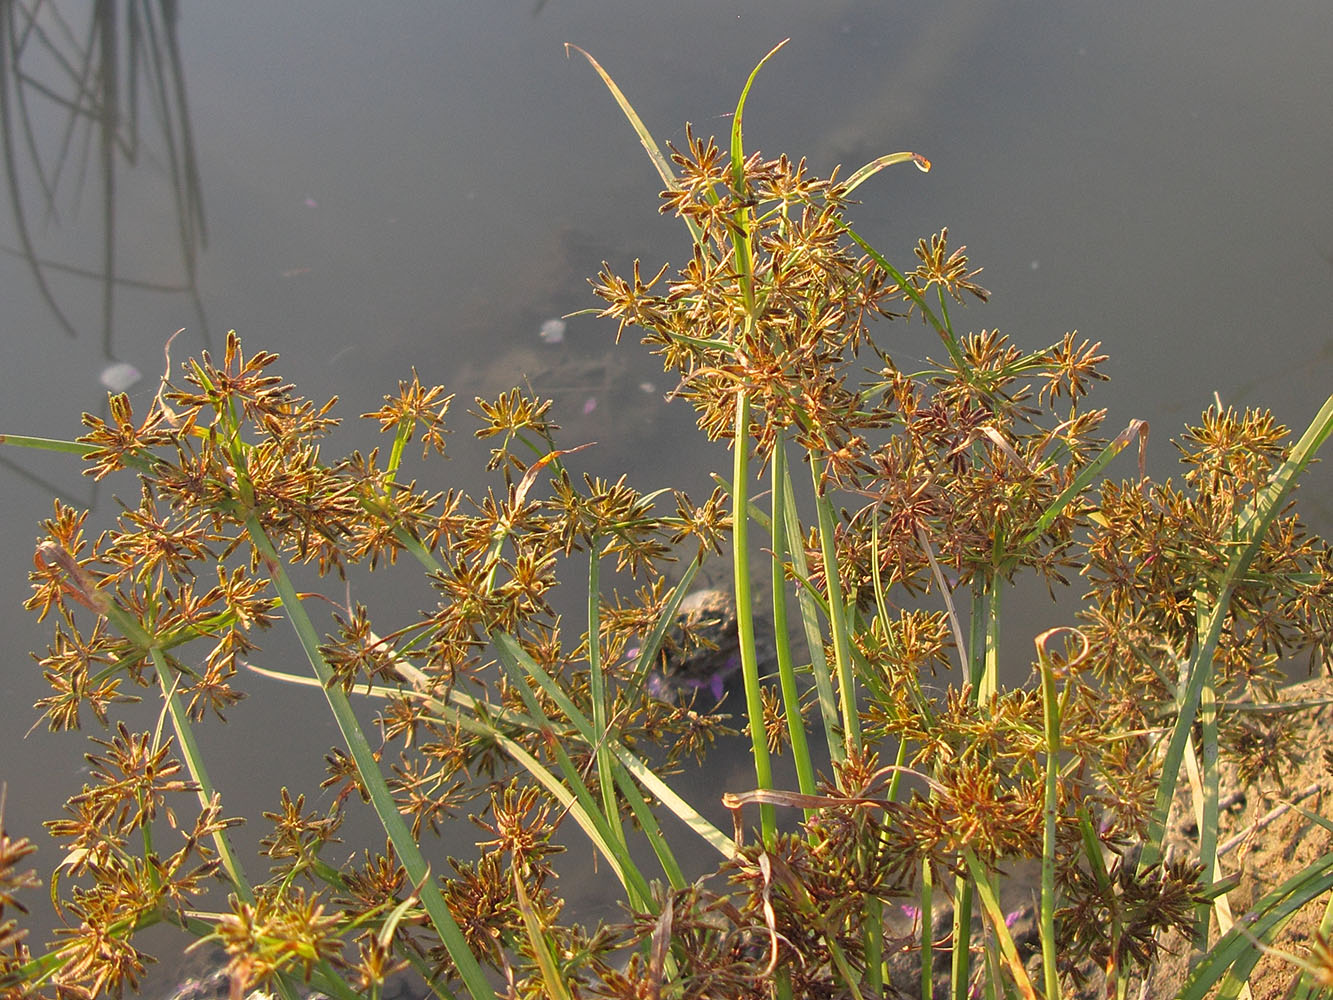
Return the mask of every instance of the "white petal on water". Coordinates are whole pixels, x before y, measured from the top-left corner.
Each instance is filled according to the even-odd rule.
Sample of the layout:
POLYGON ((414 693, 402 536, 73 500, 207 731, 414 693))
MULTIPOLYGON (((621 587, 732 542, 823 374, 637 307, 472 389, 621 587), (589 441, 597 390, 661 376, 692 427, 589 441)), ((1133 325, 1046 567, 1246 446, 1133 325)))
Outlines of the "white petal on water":
POLYGON ((130 388, 142 378, 141 372, 131 364, 123 362, 115 362, 102 370, 99 376, 99 380, 104 387, 113 392, 121 392, 130 388))
POLYGON ((543 322, 539 329, 539 337, 544 343, 553 344, 559 344, 564 340, 567 324, 563 319, 553 318, 543 322))
POLYGON ((645 394, 651 394, 657 391, 654 383, 650 381, 644 381, 639 383, 638 389, 645 394))

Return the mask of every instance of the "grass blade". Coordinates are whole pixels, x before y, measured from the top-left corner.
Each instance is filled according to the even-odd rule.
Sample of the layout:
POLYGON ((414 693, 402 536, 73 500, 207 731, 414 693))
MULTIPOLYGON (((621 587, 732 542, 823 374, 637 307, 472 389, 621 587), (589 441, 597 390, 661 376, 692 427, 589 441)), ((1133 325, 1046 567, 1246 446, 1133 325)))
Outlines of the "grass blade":
MULTIPOLYGON (((677 190, 678 185, 669 160, 627 98, 611 77, 591 55, 579 46, 572 43, 565 43, 566 54, 574 50, 586 59, 605 84, 639 138, 641 144, 658 173, 666 189, 677 190)), ((697 224, 686 217, 685 221, 695 242, 702 242, 703 235, 697 224)))
POLYGON ((1194 970, 1185 986, 1177 996, 1177 1000, 1203 1000, 1221 982, 1218 999, 1236 997, 1262 953, 1254 941, 1271 940, 1300 908, 1333 887, 1333 854, 1328 854, 1261 898, 1242 921, 1221 937, 1194 970))
POLYGON ((797 580, 801 582, 797 592, 798 606, 805 634, 817 699, 824 728, 826 747, 832 761, 840 763, 846 759, 836 698, 824 650, 824 639, 819 615, 820 604, 813 587, 809 584, 809 569, 805 554, 805 538, 798 518, 792 481, 789 474, 783 487, 786 494, 784 509, 786 521, 783 527, 787 548, 797 580))
POLYGON ((785 39, 770 50, 756 65, 750 74, 740 94, 733 118, 731 134, 731 155, 734 186, 738 189, 742 187, 744 180, 743 120, 745 105, 751 88, 763 66, 782 48, 791 40, 785 39))
POLYGON ((1199 612, 1198 640, 1189 662, 1187 677, 1181 694, 1177 718, 1162 761, 1161 781, 1158 787, 1146 844, 1140 858, 1139 871, 1144 872, 1161 858, 1168 812, 1174 796, 1186 743, 1196 718, 1206 680, 1228 611, 1232 589, 1247 569, 1265 534, 1300 474, 1313 459, 1319 448, 1333 431, 1333 397, 1329 397, 1286 459, 1270 477, 1269 481, 1237 519, 1236 534, 1237 546, 1213 594, 1201 587, 1194 593, 1199 612))
POLYGON ((848 195, 868 179, 887 167, 901 163, 911 161, 923 172, 930 172, 931 162, 922 155, 911 152, 899 152, 892 154, 885 154, 867 163, 852 174, 843 184, 844 194, 848 195))
POLYGON ((511 862, 511 870, 517 903, 522 919, 524 930, 537 963, 547 995, 554 1000, 572 1000, 568 987, 558 969, 554 945, 545 934, 527 892, 516 862, 511 862))
POLYGON ((449 910, 439 886, 395 802, 348 698, 320 653, 318 635, 276 551, 253 513, 245 521, 249 536, 272 580, 308 660, 320 682, 350 755, 371 798, 372 804, 412 883, 420 886, 421 900, 435 930, 440 937, 469 993, 477 1000, 490 997, 493 992, 476 958, 469 949, 461 931, 449 910))

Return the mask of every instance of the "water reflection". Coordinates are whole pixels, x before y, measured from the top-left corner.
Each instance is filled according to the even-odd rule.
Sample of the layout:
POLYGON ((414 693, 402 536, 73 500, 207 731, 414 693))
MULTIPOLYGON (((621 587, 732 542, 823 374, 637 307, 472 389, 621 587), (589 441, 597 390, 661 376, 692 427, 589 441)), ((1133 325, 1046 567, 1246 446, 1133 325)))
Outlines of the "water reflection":
MULTIPOLYGON (((127 391, 143 374, 118 356, 116 337, 117 299, 127 291, 183 297, 190 303, 200 337, 207 343, 207 326, 198 286, 198 257, 208 238, 178 35, 179 6, 176 0, 135 0, 122 6, 115 2, 29 4, 0 0, 0 147, 3 153, 12 243, 0 243, 0 251, 22 260, 33 288, 54 326, 72 339, 86 334, 98 344, 100 384, 113 391, 127 391), (126 175, 148 173, 157 184, 164 178, 172 225, 155 220, 147 235, 135 230, 142 222, 131 208, 127 223, 118 209, 128 187, 136 201, 146 178, 126 175), (158 276, 169 255, 176 274, 158 276), (79 306, 95 304, 96 314, 79 316, 79 306), (95 223, 80 216, 96 213, 95 223)), ((14 474, 53 494, 64 492, 19 460, 0 456, 0 460, 14 474)), ((87 399, 101 399, 101 413, 106 414, 104 392, 89 386, 87 399)))
MULTIPOLYGON (((115 321, 117 293, 128 288, 189 298, 202 333, 206 328, 198 284, 198 254, 206 244, 205 216, 178 38, 179 9, 176 0, 133 0, 122 8, 113 0, 91 3, 27 5, 7 0, 0 1, 0 132, 15 245, 0 248, 25 260, 30 278, 57 325, 70 337, 95 327, 107 365, 115 364, 115 321), (118 199, 125 171, 145 167, 166 179, 180 276, 163 280, 120 265, 125 241, 118 231, 118 199), (61 226, 79 216, 90 174, 97 188, 95 204, 100 215, 100 244, 77 239, 70 250, 60 247, 61 226), (100 313, 93 321, 77 319, 63 299, 65 282, 100 285, 100 313)), ((86 296, 84 289, 72 289, 75 299, 86 296)))
MULTIPOLYGON (((208 239, 179 35, 179 4, 173 0, 38 2, 0 1, 0 146, 9 219, 0 252, 17 263, 6 276, 6 313, 4 417, 7 431, 71 437, 80 409, 107 411, 107 391, 151 390, 155 375, 127 342, 140 323, 143 301, 165 302, 189 318, 193 350, 209 341, 199 282, 199 261, 208 239)), ((69 763, 81 748, 72 741, 59 748, 37 735, 19 744, 33 717, 28 711, 41 683, 39 671, 24 667, 25 650, 43 648, 11 620, 26 590, 18 540, 7 546, 6 627, 12 671, 0 687, 7 735, 0 780, 9 786, 9 822, 41 842, 39 820, 59 813, 57 788, 68 794, 86 778, 69 763)), ((21 536, 50 505, 21 502, 34 486, 39 494, 89 508, 98 506, 98 489, 78 474, 77 462, 9 449, 0 459, 7 510, 26 507, 21 536)), ((38 916, 33 944, 45 939, 49 916, 38 916)))

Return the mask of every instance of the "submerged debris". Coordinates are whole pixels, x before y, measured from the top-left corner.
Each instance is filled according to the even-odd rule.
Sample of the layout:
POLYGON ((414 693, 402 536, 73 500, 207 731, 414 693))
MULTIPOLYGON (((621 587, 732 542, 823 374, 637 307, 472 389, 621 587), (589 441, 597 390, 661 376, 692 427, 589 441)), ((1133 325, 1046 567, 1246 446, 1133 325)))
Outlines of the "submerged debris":
POLYGON ((656 697, 670 701, 682 697, 690 698, 705 688, 719 703, 723 698, 727 681, 740 667, 740 651, 735 603, 730 593, 720 589, 709 588, 691 592, 681 601, 676 622, 667 638, 662 657, 662 668, 649 678, 648 691, 656 697))

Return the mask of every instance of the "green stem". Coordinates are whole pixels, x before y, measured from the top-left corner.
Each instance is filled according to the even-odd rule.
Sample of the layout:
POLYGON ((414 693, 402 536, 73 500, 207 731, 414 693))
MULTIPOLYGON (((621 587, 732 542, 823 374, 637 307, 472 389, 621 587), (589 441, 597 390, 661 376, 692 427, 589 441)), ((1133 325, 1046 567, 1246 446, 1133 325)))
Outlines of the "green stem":
POLYGON ((806 557, 804 532, 797 516, 794 491, 790 474, 783 485, 785 497, 784 504, 785 514, 784 535, 798 585, 797 600, 810 658, 816 696, 824 731, 825 745, 831 760, 839 763, 846 759, 836 699, 825 654, 824 641, 819 613, 820 605, 816 592, 810 582, 809 566, 806 557))
POLYGON ((815 461, 810 462, 814 487, 831 633, 833 642, 840 709, 847 755, 860 750, 861 734, 856 702, 856 684, 851 659, 850 639, 836 551, 836 533, 835 518, 831 501, 821 490, 820 474, 815 461))
POLYGON ((973 888, 971 880, 965 875, 958 875, 955 884, 955 900, 951 962, 951 981, 954 1000, 967 1000, 971 965, 970 943, 973 899, 973 888))
POLYGON ((514 685, 532 717, 544 720, 541 731, 549 751, 561 769, 567 783, 599 832, 598 846, 611 861, 617 875, 629 894, 630 905, 642 909, 650 907, 650 889, 619 836, 610 830, 608 817, 603 816, 576 767, 564 749, 554 726, 547 717, 523 675, 530 676, 580 733, 590 749, 598 739, 590 721, 576 707, 565 692, 524 652, 516 639, 508 633, 496 632, 490 637, 499 659, 514 681, 514 685))
POLYGON ((921 967, 920 978, 921 1000, 933 1000, 933 874, 930 863, 928 860, 922 862, 922 879, 920 889, 921 951, 921 967))
MULTIPOLYGON (((176 678, 164 655, 162 647, 135 617, 120 607, 88 580, 83 579, 85 571, 72 560, 61 560, 74 579, 74 583, 93 598, 97 611, 103 615, 128 639, 138 648, 147 652, 154 665, 166 707, 188 771, 199 788, 198 797, 202 807, 210 805, 215 795, 215 788, 209 777, 190 722, 175 693, 176 678)), ((236 893, 244 902, 253 903, 254 895, 225 830, 218 830, 212 837, 236 893)))
POLYGON ((594 538, 590 545, 588 589, 588 658, 590 673, 590 689, 594 742, 593 749, 597 765, 597 776, 603 811, 607 824, 622 846, 626 843, 620 816, 612 770, 612 757, 606 709, 605 679, 600 656, 600 555, 598 551, 598 541, 594 538))
POLYGON ((888 976, 883 957, 883 903, 878 897, 871 895, 864 899, 865 915, 862 932, 863 945, 865 952, 865 972, 871 996, 881 996, 883 992, 883 984, 888 976))
MULTIPOLYGON (((193 727, 175 692, 175 677, 161 650, 152 645, 149 650, 172 725, 180 745, 182 756, 193 781, 199 786, 198 797, 202 807, 210 805, 215 795, 215 788, 208 775, 203 756, 194 735, 193 727)), ((227 832, 223 829, 214 833, 213 840, 233 888, 244 903, 253 904, 255 899, 251 886, 236 855, 227 832)))
POLYGON ((968 682, 972 685, 974 698, 979 689, 985 672, 988 610, 988 593, 983 580, 979 574, 973 578, 971 590, 971 604, 969 622, 969 635, 967 652, 968 674, 968 682))
POLYGON ((1053 667, 1045 651, 1044 636, 1037 639, 1037 652, 1040 669, 1046 748, 1043 848, 1041 871, 1040 928, 1043 971, 1046 996, 1053 999, 1060 997, 1056 949, 1055 922, 1056 889, 1055 882, 1056 827, 1058 804, 1058 781, 1060 742, 1060 707, 1057 699, 1053 667))
MULTIPOLYGON (((764 724, 753 619, 753 598, 749 574, 748 458, 750 407, 748 393, 742 388, 737 395, 733 462, 733 564, 738 634, 748 722, 753 752, 757 786, 765 790, 773 788, 772 773, 764 724)), ((762 839, 767 849, 772 849, 776 843, 776 819, 773 807, 765 802, 760 809, 762 839)))
MULTIPOLYGON (((805 730, 790 643, 790 630, 787 617, 785 568, 787 556, 785 524, 786 520, 787 476, 786 446, 783 434, 778 432, 771 461, 771 535, 773 546, 772 571, 772 603, 774 638, 779 681, 799 787, 802 793, 812 795, 816 793, 816 782, 805 730)), ((807 808, 805 815, 808 821, 813 815, 813 810, 807 808)))
MULTIPOLYGON (((1202 819, 1199 828, 1199 862, 1204 868, 1205 878, 1212 879, 1216 877, 1219 812, 1219 770, 1218 766, 1219 744, 1218 717, 1213 675, 1210 670, 1206 675, 1201 693, 1200 712, 1201 743, 1200 750, 1200 767, 1203 792, 1202 819)), ((1212 916, 1212 907, 1207 901, 1197 905, 1192 963, 1207 953, 1212 916)))

